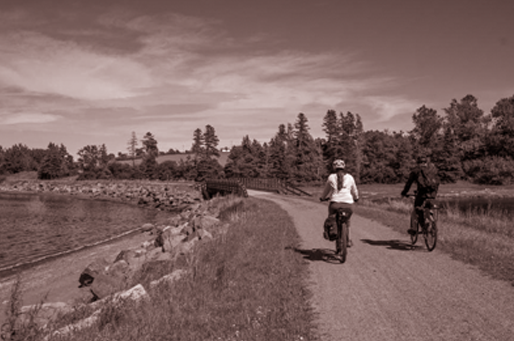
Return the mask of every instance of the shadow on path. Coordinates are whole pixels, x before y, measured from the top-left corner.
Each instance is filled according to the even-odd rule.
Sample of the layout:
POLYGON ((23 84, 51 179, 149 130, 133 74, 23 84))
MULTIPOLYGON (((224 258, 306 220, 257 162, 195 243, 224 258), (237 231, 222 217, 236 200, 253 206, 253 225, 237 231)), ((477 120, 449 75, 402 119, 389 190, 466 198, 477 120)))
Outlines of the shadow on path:
POLYGON ((422 249, 422 247, 420 246, 413 245, 409 242, 406 242, 398 240, 379 240, 361 239, 361 241, 367 244, 377 246, 386 246, 388 250, 389 249, 395 250, 408 251, 422 249))
POLYGON ((327 249, 308 249, 310 250, 305 249, 291 248, 295 251, 303 255, 303 258, 312 261, 323 261, 329 263, 340 264, 340 258, 335 254, 335 250, 327 249))

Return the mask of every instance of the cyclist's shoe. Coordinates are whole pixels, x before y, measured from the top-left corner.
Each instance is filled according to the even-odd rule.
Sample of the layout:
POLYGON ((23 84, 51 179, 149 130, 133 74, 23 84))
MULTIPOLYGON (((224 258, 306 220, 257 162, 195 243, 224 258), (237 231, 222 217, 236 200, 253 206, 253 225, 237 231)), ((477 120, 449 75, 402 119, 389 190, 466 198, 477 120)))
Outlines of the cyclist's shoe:
POLYGON ((411 228, 406 231, 411 235, 415 235, 417 231, 414 229, 411 228))

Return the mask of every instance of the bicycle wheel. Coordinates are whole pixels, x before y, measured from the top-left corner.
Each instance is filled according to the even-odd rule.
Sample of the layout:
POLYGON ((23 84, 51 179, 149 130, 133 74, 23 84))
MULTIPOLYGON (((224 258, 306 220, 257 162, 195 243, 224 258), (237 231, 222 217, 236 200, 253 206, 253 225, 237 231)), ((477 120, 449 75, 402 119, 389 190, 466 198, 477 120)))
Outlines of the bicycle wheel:
POLYGON ((427 219, 426 226, 426 228, 424 232, 425 243, 428 250, 429 251, 433 251, 436 246, 437 242, 437 226, 436 222, 430 219, 427 219))
POLYGON ((348 229, 347 223, 342 223, 341 230, 341 245, 340 258, 340 262, 343 263, 345 262, 347 257, 348 229))
MULTIPOLYGON (((415 234, 410 234, 411 241, 412 245, 415 245, 417 241, 419 232, 420 230, 420 226, 418 221, 416 224, 415 234)), ((411 218, 411 225, 410 225, 412 228, 412 215, 411 218)))

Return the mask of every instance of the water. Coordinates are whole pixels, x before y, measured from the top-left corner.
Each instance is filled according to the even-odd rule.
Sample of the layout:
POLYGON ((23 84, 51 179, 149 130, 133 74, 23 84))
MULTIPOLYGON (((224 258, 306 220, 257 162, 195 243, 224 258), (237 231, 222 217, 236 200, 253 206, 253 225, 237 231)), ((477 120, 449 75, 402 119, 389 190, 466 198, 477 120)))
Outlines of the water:
POLYGON ((80 199, 75 197, 62 195, 0 192, 0 273, 17 268, 60 253, 78 249, 119 235, 138 228, 147 223, 163 224, 170 214, 156 210, 145 209, 126 204, 99 200, 80 199))
POLYGON ((448 207, 454 207, 458 208, 462 212, 477 212, 475 211, 486 213, 502 213, 514 218, 514 198, 440 198, 443 208, 448 207))

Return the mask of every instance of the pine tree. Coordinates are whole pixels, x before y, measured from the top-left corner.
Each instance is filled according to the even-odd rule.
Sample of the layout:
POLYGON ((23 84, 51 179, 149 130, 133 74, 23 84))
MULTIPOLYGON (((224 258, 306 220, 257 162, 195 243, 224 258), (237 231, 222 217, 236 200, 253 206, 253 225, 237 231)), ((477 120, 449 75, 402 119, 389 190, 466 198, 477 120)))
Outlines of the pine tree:
POLYGON ((134 168, 135 165, 135 160, 138 142, 136 135, 137 134, 133 131, 130 139, 128 142, 128 148, 129 155, 132 160, 132 164, 134 168))
POLYGON ((219 143, 219 140, 215 132, 215 130, 211 125, 207 125, 205 128, 205 132, 203 136, 204 148, 205 154, 205 158, 209 159, 212 157, 219 157, 220 153, 217 147, 219 143))

